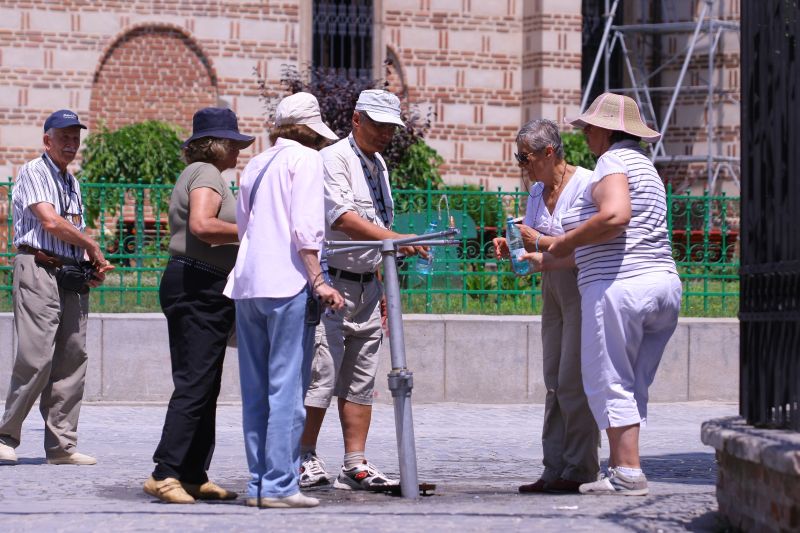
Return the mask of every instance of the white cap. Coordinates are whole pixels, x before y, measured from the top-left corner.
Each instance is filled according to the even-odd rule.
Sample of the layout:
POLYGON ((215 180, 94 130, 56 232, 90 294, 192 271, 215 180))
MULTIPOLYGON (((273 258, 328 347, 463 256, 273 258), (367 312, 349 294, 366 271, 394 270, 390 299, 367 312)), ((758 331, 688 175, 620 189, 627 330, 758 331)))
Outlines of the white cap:
POLYGON ((406 127, 401 118, 400 100, 393 94, 384 90, 371 89, 362 91, 355 106, 355 111, 364 111, 373 121, 381 123, 392 123, 399 126, 406 127))
POLYGON ((275 125, 279 126, 293 124, 301 124, 307 126, 317 133, 326 138, 337 141, 338 137, 322 120, 318 102, 315 96, 306 92, 298 92, 282 99, 277 105, 275 115, 275 125))

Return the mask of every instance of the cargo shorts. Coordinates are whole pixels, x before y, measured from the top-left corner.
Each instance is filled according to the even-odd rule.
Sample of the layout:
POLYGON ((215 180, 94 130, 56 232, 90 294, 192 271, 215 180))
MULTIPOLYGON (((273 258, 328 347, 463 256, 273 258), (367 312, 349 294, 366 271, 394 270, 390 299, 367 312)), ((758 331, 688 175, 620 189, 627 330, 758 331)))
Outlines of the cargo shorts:
POLYGON ((378 354, 383 336, 381 325, 380 304, 383 291, 380 283, 376 278, 365 283, 333 277, 332 284, 343 295, 345 302, 344 308, 329 315, 323 314, 315 333, 315 351, 312 364, 311 383, 305 396, 305 406, 323 408, 329 407, 333 396, 361 405, 372 405, 375 379, 378 368, 378 354))

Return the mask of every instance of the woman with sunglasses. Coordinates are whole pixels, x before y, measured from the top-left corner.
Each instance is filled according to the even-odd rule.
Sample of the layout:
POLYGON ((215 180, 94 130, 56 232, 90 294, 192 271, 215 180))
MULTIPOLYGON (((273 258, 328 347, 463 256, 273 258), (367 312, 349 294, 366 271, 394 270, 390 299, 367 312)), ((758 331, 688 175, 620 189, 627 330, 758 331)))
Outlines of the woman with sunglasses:
MULTIPOLYGON (((596 480, 599 469, 598 453, 599 435, 583 390, 580 366, 580 331, 581 317, 580 296, 577 286, 577 268, 548 271, 542 275, 543 310, 542 315, 543 370, 546 389, 544 420, 542 434, 544 472, 536 482, 518 487, 521 493, 552 493, 577 492, 580 484, 596 480)), ((518 133, 516 141, 518 151, 515 155, 521 169, 525 189, 529 191, 525 220, 520 227, 526 249, 530 252, 546 251, 556 237, 562 234, 561 217, 582 192, 592 174, 590 170, 570 164, 564 159, 564 151, 557 124, 550 120, 538 119, 526 123, 518 133)), ((508 248, 505 239, 499 238, 494 241, 497 257, 508 257, 508 248)))

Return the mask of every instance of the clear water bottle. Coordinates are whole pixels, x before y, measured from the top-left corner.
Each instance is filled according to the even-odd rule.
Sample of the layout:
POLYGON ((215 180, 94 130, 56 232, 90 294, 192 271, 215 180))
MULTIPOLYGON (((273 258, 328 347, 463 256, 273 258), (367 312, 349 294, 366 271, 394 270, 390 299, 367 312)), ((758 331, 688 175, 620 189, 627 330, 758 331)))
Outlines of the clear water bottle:
MULTIPOLYGON (((433 272, 434 259, 434 255, 436 247, 430 246, 428 250, 428 258, 423 258, 422 256, 418 256, 416 266, 416 270, 419 274, 429 275, 433 272)), ((425 233, 425 235, 437 232, 437 224, 435 221, 431 221, 429 226, 425 233)))
POLYGON ((513 269, 516 274, 525 275, 530 273, 530 263, 526 260, 522 259, 522 255, 526 253, 524 246, 520 229, 514 224, 512 216, 508 216, 507 221, 506 238, 509 249, 513 269))

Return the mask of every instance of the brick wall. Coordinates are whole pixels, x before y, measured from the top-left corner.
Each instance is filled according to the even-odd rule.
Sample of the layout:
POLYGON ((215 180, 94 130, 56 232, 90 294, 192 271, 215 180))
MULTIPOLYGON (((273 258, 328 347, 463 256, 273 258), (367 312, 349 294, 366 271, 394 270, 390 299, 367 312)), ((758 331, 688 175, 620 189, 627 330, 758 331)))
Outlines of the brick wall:
POLYGON ((442 169, 445 180, 452 183, 466 182, 510 189, 519 185, 520 172, 513 162, 514 138, 522 122, 537 116, 557 117, 576 110, 580 99, 580 0, 530 1, 509 0, 490 2, 475 0, 385 0, 383 22, 384 40, 398 58, 408 89, 409 99, 423 111, 431 109, 436 115, 427 140, 447 161, 442 169))
POLYGON ((283 2, 162 2, 155 0, 100 0, 94 1, 0 0, 0 177, 15 175, 20 165, 40 152, 43 121, 54 108, 73 108, 91 127, 104 120, 114 127, 147 117, 173 121, 189 131, 194 110, 207 105, 230 106, 240 118, 240 129, 259 138, 253 147, 241 154, 240 167, 266 144, 262 103, 257 96, 256 71, 277 91, 282 63, 297 64, 298 0, 283 2))
MULTIPOLYGON (((239 169, 256 152, 266 148, 263 103, 259 100, 255 73, 266 79, 271 97, 281 95, 279 81, 282 64, 299 65, 309 47, 310 0, 295 0, 246 3, 231 1, 166 2, 154 0, 100 0, 94 1, 0 0, 0 176, 14 175, 21 164, 41 150, 41 123, 54 108, 72 108, 93 127, 102 119, 113 127, 145 118, 158 118, 176 123, 188 131, 194 109, 207 105, 228 105, 239 114, 241 130, 259 137, 254 146, 241 154, 239 169)), ((519 185, 519 172, 512 158, 515 132, 524 121, 541 116, 558 119, 577 111, 580 99, 581 0, 383 0, 377 2, 380 42, 396 59, 390 85, 424 113, 430 110, 436 115, 428 140, 446 159, 442 172, 449 183, 468 182, 509 189, 519 185)), ((703 153, 705 131, 699 107, 702 96, 681 100, 668 147, 672 153, 703 153)), ((721 133, 724 154, 737 155, 739 129, 735 103, 724 103, 725 112, 717 117, 714 128, 721 133)), ((719 74, 727 87, 738 88, 738 42, 723 41, 723 69, 719 74)), ((719 1, 720 16, 738 19, 738 2, 719 1)), ((699 8, 700 2, 684 2, 688 10, 699 8)), ((679 39, 664 46, 681 47, 679 39)), ((692 72, 690 77, 702 75, 702 68, 692 72)), ((665 81, 677 70, 666 70, 665 81)))
POLYGON ((108 128, 113 130, 130 123, 145 120, 162 120, 181 126, 186 134, 191 131, 191 117, 197 109, 215 105, 218 98, 216 75, 205 53, 182 28, 160 24, 144 24, 121 34, 114 40, 101 59, 93 80, 88 122, 90 128, 95 129, 102 120, 108 128))

